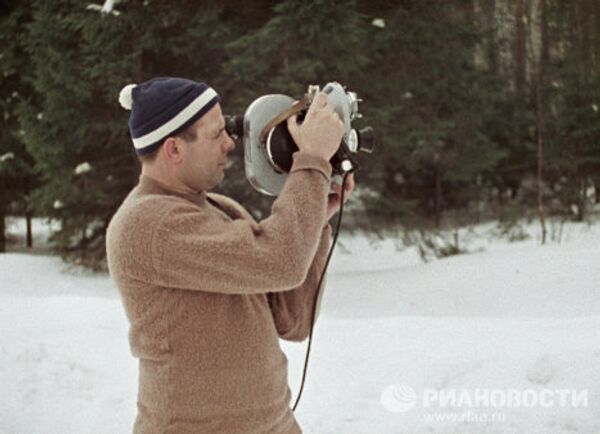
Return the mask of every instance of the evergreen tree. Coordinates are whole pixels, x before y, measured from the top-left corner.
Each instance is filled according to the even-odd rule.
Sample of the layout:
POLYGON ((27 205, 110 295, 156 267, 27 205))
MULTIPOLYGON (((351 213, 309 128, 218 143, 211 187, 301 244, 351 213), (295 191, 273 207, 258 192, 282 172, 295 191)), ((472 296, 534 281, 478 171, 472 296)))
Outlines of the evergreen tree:
MULTIPOLYGON (((355 1, 318 0, 313 2, 300 2, 289 0, 278 3, 273 9, 273 13, 264 24, 243 34, 228 45, 229 60, 225 66, 225 74, 232 77, 236 92, 232 94, 231 105, 238 113, 242 113, 246 106, 256 98, 265 94, 284 94, 300 99, 306 91, 309 84, 325 85, 328 81, 338 81, 360 95, 363 89, 358 86, 362 78, 368 75, 368 58, 364 50, 364 39, 369 26, 363 15, 356 11, 355 1)), ((236 187, 237 192, 245 192, 235 197, 258 217, 265 216, 272 200, 252 190, 243 178, 239 178, 236 187)), ((241 164, 233 170, 242 171, 241 164)))
POLYGON ((550 71, 552 83, 550 87, 554 117, 548 123, 549 153, 548 157, 552 164, 551 175, 558 190, 557 194, 564 211, 574 213, 577 220, 583 220, 590 200, 589 193, 599 183, 600 161, 600 5, 593 1, 570 3, 555 2, 550 10, 554 36, 555 57, 550 71))
POLYGON ((220 6, 205 3, 200 8, 192 1, 158 2, 123 2, 107 13, 96 11, 75 0, 47 1, 33 1, 33 17, 26 29, 24 44, 31 62, 27 78, 39 98, 22 103, 20 113, 21 128, 25 131, 24 140, 46 182, 35 194, 35 206, 44 214, 61 220, 61 228, 54 239, 60 251, 67 257, 88 265, 99 266, 104 256, 104 234, 111 217, 127 193, 137 181, 139 165, 134 155, 127 128, 127 113, 118 105, 118 93, 125 84, 141 82, 156 76, 177 75, 210 82, 217 79, 224 54, 220 48, 227 34, 227 28, 219 23, 220 6))
MULTIPOLYGON (((17 120, 16 109, 19 102, 30 93, 30 89, 24 84, 21 78, 21 73, 26 63, 24 54, 19 44, 19 30, 24 22, 28 20, 28 2, 23 1, 18 3, 0 2, 0 43, 2 47, 0 51, 0 197, 0 252, 4 251, 6 246, 5 227, 5 216, 9 212, 25 214, 30 218, 30 209, 28 203, 29 193, 35 186, 36 179, 33 170, 33 161, 23 145, 22 136, 17 120)), ((31 232, 28 231, 28 245, 31 245, 31 232)))
MULTIPOLYGON (((511 202, 535 203, 519 189, 526 178, 535 176, 534 137, 544 130, 544 178, 555 190, 563 210, 575 205, 580 219, 584 216, 587 193, 594 184, 598 201, 600 156, 599 144, 600 81, 599 77, 600 13, 597 1, 567 2, 547 0, 547 44, 541 48, 544 68, 541 92, 533 92, 536 77, 533 59, 537 29, 529 24, 539 16, 541 3, 503 0, 369 2, 361 0, 299 2, 288 0, 201 2, 178 0, 167 2, 120 0, 111 8, 70 0, 1 2, 0 33, 0 103, 3 123, 0 133, 0 224, 9 203, 18 204, 18 212, 36 210, 37 214, 59 219, 62 227, 54 239, 59 250, 73 260, 96 267, 103 263, 105 227, 125 196, 137 182, 139 167, 126 126, 129 113, 119 106, 117 96, 124 84, 141 82, 156 76, 180 76, 210 83, 221 95, 224 114, 241 114, 251 101, 264 94, 283 93, 300 99, 308 85, 337 80, 364 99, 359 109, 366 117, 355 126, 372 125, 381 139, 374 155, 361 159, 357 180, 371 226, 439 224, 450 211, 466 213, 475 202, 512 195, 511 202)), ((218 191, 235 197, 258 218, 265 216, 272 200, 254 191, 243 175, 243 149, 239 143, 228 175, 218 191)))
POLYGON ((367 99, 373 107, 376 128, 385 132, 384 145, 376 162, 380 167, 372 172, 376 175, 376 189, 381 196, 371 201, 372 216, 387 222, 406 222, 411 215, 417 220, 433 216, 433 222, 439 223, 443 211, 450 208, 462 208, 481 194, 483 178, 491 175, 497 162, 504 154, 497 144, 490 140, 485 129, 495 114, 493 103, 496 89, 487 87, 489 80, 484 71, 474 63, 475 44, 479 36, 471 13, 466 13, 464 2, 421 2, 404 2, 385 14, 385 28, 374 34, 370 42, 374 53, 367 99))

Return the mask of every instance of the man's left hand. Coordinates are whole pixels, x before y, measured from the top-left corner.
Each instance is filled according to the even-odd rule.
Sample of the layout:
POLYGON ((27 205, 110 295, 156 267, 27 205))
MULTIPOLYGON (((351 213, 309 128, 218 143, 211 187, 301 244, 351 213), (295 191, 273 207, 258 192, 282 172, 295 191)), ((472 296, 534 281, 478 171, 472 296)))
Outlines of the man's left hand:
MULTIPOLYGON (((328 222, 339 209, 341 204, 341 185, 340 185, 332 181, 331 186, 333 191, 329 193, 328 199, 327 214, 327 220, 328 222)), ((353 173, 347 176, 344 194, 344 203, 346 202, 351 194, 355 187, 355 183, 353 173)))

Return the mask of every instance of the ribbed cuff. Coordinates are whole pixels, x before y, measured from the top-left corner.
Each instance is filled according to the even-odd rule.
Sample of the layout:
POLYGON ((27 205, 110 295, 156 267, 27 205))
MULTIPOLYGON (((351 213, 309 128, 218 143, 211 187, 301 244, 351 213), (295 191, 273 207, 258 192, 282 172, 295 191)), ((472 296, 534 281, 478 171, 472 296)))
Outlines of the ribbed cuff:
POLYGON ((331 181, 332 168, 329 162, 324 159, 308 154, 303 151, 298 151, 293 154, 293 159, 294 161, 290 173, 300 170, 309 170, 311 169, 316 170, 323 174, 327 180, 327 181, 331 181))

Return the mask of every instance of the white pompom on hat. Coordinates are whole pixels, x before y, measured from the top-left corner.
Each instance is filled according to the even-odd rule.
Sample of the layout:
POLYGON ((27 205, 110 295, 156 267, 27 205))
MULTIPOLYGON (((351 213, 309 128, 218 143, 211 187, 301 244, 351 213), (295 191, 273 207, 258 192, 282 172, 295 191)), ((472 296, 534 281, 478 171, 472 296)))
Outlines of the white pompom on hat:
POLYGON ((119 102, 123 108, 127 110, 131 110, 133 101, 132 94, 133 89, 138 85, 135 84, 129 84, 125 86, 124 86, 122 90, 120 91, 119 96, 119 102))

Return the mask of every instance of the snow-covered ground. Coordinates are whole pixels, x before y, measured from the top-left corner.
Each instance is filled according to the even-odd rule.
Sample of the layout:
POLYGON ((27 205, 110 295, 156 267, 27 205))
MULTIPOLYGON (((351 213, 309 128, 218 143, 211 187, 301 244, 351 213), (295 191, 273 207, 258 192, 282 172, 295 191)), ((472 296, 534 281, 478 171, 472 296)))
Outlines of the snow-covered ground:
MULTIPOLYGON (((398 249, 399 241, 392 238, 374 243, 362 235, 344 236, 332 263, 319 321, 316 327, 307 382, 296 416, 306 433, 599 433, 600 425, 600 225, 566 224, 559 243, 537 246, 535 225, 524 228, 533 236, 527 240, 511 244, 492 236, 495 227, 490 224, 461 232, 461 242, 474 253, 422 263, 415 249, 398 249)), ((56 257, 18 253, 0 254, 0 433, 130 433, 136 409, 137 366, 128 349, 126 319, 114 285, 107 276, 69 269, 56 257)), ((305 344, 281 343, 290 361, 290 381, 294 398, 300 382, 305 344)), ((36 221, 37 242, 43 242, 45 226, 36 221)), ((15 222, 9 230, 22 233, 21 222, 15 222)))

